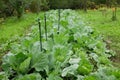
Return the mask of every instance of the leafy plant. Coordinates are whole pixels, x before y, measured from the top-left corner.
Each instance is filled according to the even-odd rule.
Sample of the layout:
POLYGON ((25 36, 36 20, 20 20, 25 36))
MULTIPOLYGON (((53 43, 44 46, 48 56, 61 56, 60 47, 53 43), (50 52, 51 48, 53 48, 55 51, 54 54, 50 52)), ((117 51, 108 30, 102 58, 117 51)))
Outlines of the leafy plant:
MULTIPOLYGON (((17 80, 68 80, 112 80, 118 80, 120 79, 119 74, 120 74, 120 70, 112 66, 111 62, 108 58, 113 55, 106 53, 109 51, 107 51, 105 43, 102 42, 102 37, 100 36, 92 29, 84 23, 75 11, 71 10, 67 9, 69 10, 61 10, 61 18, 59 34, 57 34, 57 27, 58 29, 57 20, 57 10, 52 10, 46 13, 47 19, 46 23, 49 23, 48 28, 48 40, 46 41, 45 33, 46 32, 42 31, 43 51, 41 52, 40 50, 38 26, 37 25, 31 28, 32 33, 31 31, 30 35, 25 36, 20 38, 20 43, 14 43, 8 46, 11 48, 11 49, 8 54, 5 55, 2 60, 3 60, 2 66, 3 72, 0 73, 0 79, 17 80)), ((44 29, 44 24, 44 20, 42 16, 41 19, 41 27, 43 31, 44 29)))

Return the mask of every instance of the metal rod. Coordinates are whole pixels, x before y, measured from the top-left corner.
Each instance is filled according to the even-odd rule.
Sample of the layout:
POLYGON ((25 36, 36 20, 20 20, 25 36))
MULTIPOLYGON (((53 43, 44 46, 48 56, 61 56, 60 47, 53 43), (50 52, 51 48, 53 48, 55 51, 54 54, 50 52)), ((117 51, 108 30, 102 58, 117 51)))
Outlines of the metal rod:
POLYGON ((58 32, 57 32, 59 35, 60 23, 60 9, 58 9, 58 32))
POLYGON ((45 26, 45 30, 46 40, 47 42, 47 29, 46 18, 46 13, 45 11, 44 16, 45 26))
POLYGON ((38 18, 39 29, 39 33, 40 43, 40 49, 42 52, 42 39, 41 26, 40 19, 38 18))

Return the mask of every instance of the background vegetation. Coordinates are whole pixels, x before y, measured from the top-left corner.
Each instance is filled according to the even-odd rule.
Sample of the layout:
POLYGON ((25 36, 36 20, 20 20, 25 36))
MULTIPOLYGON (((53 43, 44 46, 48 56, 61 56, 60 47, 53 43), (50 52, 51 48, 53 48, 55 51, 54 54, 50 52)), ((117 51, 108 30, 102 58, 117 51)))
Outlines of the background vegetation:
MULTIPOLYGON (((103 42, 103 38, 95 31, 99 31, 97 30, 93 30, 89 25, 90 23, 93 24, 95 19, 100 18, 94 23, 97 23, 98 20, 98 27, 103 24, 99 24, 102 20, 103 19, 99 17, 91 18, 94 11, 92 9, 92 12, 88 10, 88 15, 86 12, 86 17, 84 16, 85 12, 81 13, 83 12, 77 13, 80 11, 67 9, 65 10, 60 10, 61 14, 61 16, 59 34, 58 33, 58 10, 51 10, 46 12, 47 21, 47 35, 48 33, 47 40, 46 40, 44 27, 45 23, 44 19, 44 15, 40 13, 40 16, 38 13, 37 17, 40 17, 41 23, 41 29, 40 31, 42 35, 40 36, 41 41, 40 41, 39 40, 39 30, 38 25, 33 24, 33 25, 30 29, 31 31, 26 34, 27 35, 21 37, 17 37, 17 39, 12 39, 12 38, 5 43, 2 47, 2 51, 5 48, 9 49, 9 50, 6 55, 2 58, 2 70, 0 73, 0 80, 58 80, 110 80, 120 80, 120 72, 119 68, 115 67, 111 64, 110 58, 114 56, 114 53, 106 48, 106 44, 103 42), (82 18, 85 18, 85 24, 84 22, 82 18), (42 42, 43 45, 40 46, 40 42, 42 42), (89 21, 86 20, 91 20, 91 22, 89 21)), ((99 10, 95 12, 98 16, 99 14, 99 10)), ((22 24, 22 20, 20 23, 16 23, 19 25, 22 24)), ((23 23, 27 23, 28 21, 24 22, 23 20, 23 23)), ((113 24, 113 20, 111 23, 113 24)), ((111 29, 108 27, 107 25, 108 29, 111 29)), ((20 31, 19 29, 20 33, 23 33, 20 31)), ((18 26, 14 24, 13 24, 13 25, 18 26)), ((33 15, 28 15, 31 16, 33 15)), ((102 29, 101 32, 102 34, 102 29)), ((103 26, 101 28, 103 27, 105 29, 103 26)))
POLYGON ((37 13, 41 10, 45 10, 54 9, 61 8, 65 9, 63 8, 79 9, 84 9, 86 12, 87 8, 95 9, 99 9, 97 8, 105 6, 110 7, 112 7, 114 5, 120 4, 120 1, 118 0, 60 0, 62 1, 56 0, 0 0, 0 17, 4 17, 4 18, 8 16, 11 16, 16 15, 19 19, 22 15, 24 11, 25 13, 26 9, 28 11, 37 12, 37 13))
MULTIPOLYGON (((47 29, 49 30, 53 29, 51 28, 50 27, 56 26, 58 19, 58 11, 56 10, 51 10, 54 9, 60 9, 60 8, 64 9, 68 9, 69 12, 65 12, 68 10, 61 10, 61 15, 62 19, 64 18, 66 13, 66 17, 69 16, 68 21, 68 23, 66 19, 65 18, 63 22, 61 19, 61 24, 59 25, 66 25, 70 22, 71 24, 71 18, 74 18, 73 22, 78 20, 78 22, 69 25, 69 26, 73 25, 74 26, 78 25, 78 29, 79 28, 83 25, 79 24, 82 20, 86 22, 84 23, 88 26, 86 27, 91 26, 102 35, 101 41, 107 43, 107 48, 104 49, 111 49, 117 53, 118 54, 114 55, 114 52, 110 51, 111 53, 109 54, 113 53, 109 59, 107 58, 103 58, 107 56, 102 55, 102 57, 99 62, 105 63, 109 60, 113 61, 115 66, 120 67, 120 42, 120 36, 119 38, 120 32, 120 14, 120 8, 119 10, 120 1, 118 0, 0 0, 0 71, 4 71, 1 69, 1 65, 6 61, 2 62, 2 58, 4 55, 10 53, 8 52, 12 51, 16 54, 20 51, 24 53, 29 53, 25 51, 32 49, 28 49, 29 43, 25 41, 25 45, 23 45, 20 48, 19 44, 23 43, 24 44, 24 37, 26 36, 30 36, 32 31, 31 30, 33 27, 37 29, 35 32, 38 30, 37 20, 39 16, 40 17, 42 22, 42 26, 44 26, 44 16, 46 16, 42 14, 46 11, 47 16, 49 12, 49 16, 46 18, 51 20, 47 20, 47 25, 51 29, 47 29), (81 16, 80 20, 76 17, 81 16), (56 20, 55 24, 53 24, 54 22, 52 21, 56 20), (27 46, 26 50, 25 50, 25 48, 24 48, 27 44, 27 46), (74 11, 72 10, 69 11, 69 9, 74 9, 74 11), (23 37, 23 40, 20 38, 23 37), (71 16, 69 15, 72 14, 71 16)), ((120 70, 115 70, 112 68, 110 68, 106 67, 106 70, 109 69, 107 72, 110 72, 116 77, 120 79, 119 74, 120 74, 120 70)), ((104 80, 102 78, 101 72, 105 74, 103 67, 98 72, 101 77, 100 76, 100 80, 104 80)), ((87 80, 94 80, 92 76, 88 76, 84 79, 87 80)), ((27 58, 21 65, 27 64, 26 63, 26 61, 31 62, 30 58, 27 58)), ((117 80, 113 78, 115 77, 105 77, 108 75, 104 76, 105 80, 107 80, 106 78, 110 78, 108 80, 117 80)), ((59 56, 55 56, 55 58, 62 59, 61 55, 57 55, 59 56)), ((55 41, 60 41, 59 37, 55 38, 58 39, 55 41)), ((60 52, 64 50, 65 49, 60 49, 62 50, 57 52, 60 52)), ((12 59, 11 57, 11 61, 17 61, 12 59)), ((1 74, 4 76, 5 72, 1 74)), ((37 74, 32 74, 33 77, 33 75, 35 76, 37 74)), ((95 66, 97 64, 93 62, 95 66)), ((15 77, 13 73, 12 77, 15 77)), ((79 40, 84 39, 83 37, 79 40)), ((16 62, 14 63, 18 63, 20 62, 16 62)), ((0 77, 1 79, 1 75, 0 73, 0 77)), ((87 49, 86 52, 84 53, 87 53, 87 49)), ((26 76, 28 77, 32 76, 30 75, 31 76, 26 76)), ((61 37, 64 38, 64 36, 61 37)), ((96 52, 99 53, 99 51, 96 52)), ((30 66, 29 63, 28 66, 30 66)), ((23 67, 25 68, 27 68, 27 67, 23 67)), ((77 32, 79 31, 74 31, 77 32)), ((65 40, 60 40, 63 41, 65 40)), ((74 46, 77 47, 79 46, 74 46)), ((88 49, 91 50, 93 49, 88 49)), ((99 58, 101 57, 100 55, 99 58)), ((7 62, 10 63, 12 62, 7 62)), ((67 79, 66 77, 65 80, 67 79)))

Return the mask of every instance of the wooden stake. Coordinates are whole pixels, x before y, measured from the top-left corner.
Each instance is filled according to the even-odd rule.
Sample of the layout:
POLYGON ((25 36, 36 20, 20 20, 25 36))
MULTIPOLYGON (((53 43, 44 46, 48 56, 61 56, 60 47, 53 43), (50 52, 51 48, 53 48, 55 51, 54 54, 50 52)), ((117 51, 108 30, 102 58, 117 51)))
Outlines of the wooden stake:
POLYGON ((46 13, 44 13, 44 17, 45 25, 45 30, 46 40, 47 42, 47 29, 46 18, 46 13))
POLYGON ((39 28, 39 32, 40 44, 40 49, 42 52, 42 38, 41 25, 39 17, 38 20, 39 28))
POLYGON ((60 9, 58 9, 58 30, 57 34, 59 34, 60 24, 60 9))

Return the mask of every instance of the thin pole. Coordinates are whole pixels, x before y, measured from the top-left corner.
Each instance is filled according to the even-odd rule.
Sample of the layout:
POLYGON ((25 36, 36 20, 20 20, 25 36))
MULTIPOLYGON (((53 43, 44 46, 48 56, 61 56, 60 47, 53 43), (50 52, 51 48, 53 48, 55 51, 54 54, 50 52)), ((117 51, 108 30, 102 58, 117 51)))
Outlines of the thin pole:
POLYGON ((38 18, 39 29, 39 33, 40 43, 40 49, 42 52, 42 39, 41 26, 40 19, 38 18))
POLYGON ((60 23, 60 9, 58 9, 58 32, 57 32, 59 35, 60 23))
POLYGON ((45 30, 46 40, 47 42, 47 30, 46 19, 46 13, 45 11, 44 16, 45 26, 45 30))

